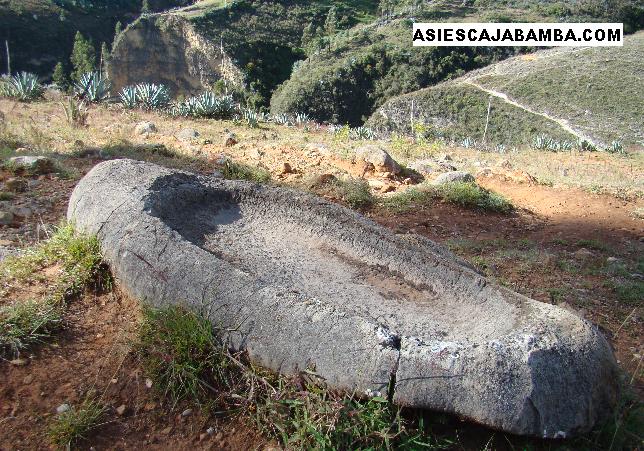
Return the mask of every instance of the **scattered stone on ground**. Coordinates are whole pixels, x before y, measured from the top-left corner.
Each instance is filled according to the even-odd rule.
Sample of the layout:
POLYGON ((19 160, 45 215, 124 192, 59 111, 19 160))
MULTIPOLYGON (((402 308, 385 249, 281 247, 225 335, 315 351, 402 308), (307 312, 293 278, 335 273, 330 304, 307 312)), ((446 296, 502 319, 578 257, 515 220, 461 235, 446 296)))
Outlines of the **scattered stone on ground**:
POLYGON ((395 160, 390 156, 388 152, 378 145, 373 144, 369 144, 358 148, 355 152, 356 158, 361 159, 368 163, 372 164, 377 172, 385 173, 388 172, 397 175, 402 171, 401 168, 395 160))
POLYGON ((195 139, 200 136, 199 132, 196 130, 192 128, 184 128, 181 130, 175 135, 177 139, 178 139, 185 142, 189 142, 195 139))
POLYGON ((135 134, 139 135, 143 135, 157 132, 157 128, 153 122, 147 121, 142 121, 144 122, 139 122, 135 127, 135 134))
POLYGON ((449 183, 468 183, 475 182, 475 178, 469 173, 464 171, 452 171, 439 175, 432 183, 435 185, 441 185, 449 183))
POLYGON ((23 173, 33 175, 39 175, 54 172, 55 168, 54 162, 50 158, 43 156, 18 156, 8 159, 7 166, 17 173, 23 173))
POLYGON ((56 408, 56 412, 59 414, 62 414, 69 411, 70 409, 70 405, 67 403, 63 403, 56 408))
POLYGON ((237 144, 238 142, 237 138, 235 134, 231 132, 226 135, 224 141, 224 145, 227 147, 231 147, 237 144))

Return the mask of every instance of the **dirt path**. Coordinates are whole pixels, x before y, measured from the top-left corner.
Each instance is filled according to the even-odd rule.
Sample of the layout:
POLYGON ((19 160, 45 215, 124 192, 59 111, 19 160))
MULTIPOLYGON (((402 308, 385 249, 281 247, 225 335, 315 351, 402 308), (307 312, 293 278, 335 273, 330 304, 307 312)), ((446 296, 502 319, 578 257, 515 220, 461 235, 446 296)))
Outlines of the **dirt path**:
POLYGON ((495 97, 500 99, 509 104, 522 109, 525 111, 545 118, 556 123, 567 132, 577 137, 578 139, 587 141, 596 145, 595 141, 590 137, 572 128, 566 120, 554 117, 544 112, 537 111, 525 105, 519 103, 509 98, 508 95, 502 92, 486 88, 470 78, 465 80, 464 83, 470 85, 495 97))

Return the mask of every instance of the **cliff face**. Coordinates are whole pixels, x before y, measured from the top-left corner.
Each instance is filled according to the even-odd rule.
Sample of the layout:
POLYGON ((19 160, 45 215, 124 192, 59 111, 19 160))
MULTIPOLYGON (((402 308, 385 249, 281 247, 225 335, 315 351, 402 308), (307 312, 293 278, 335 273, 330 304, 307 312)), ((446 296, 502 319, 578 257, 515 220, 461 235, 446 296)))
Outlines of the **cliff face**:
POLYGON ((180 17, 172 15, 145 16, 128 27, 116 40, 108 70, 114 92, 118 92, 123 86, 143 82, 163 83, 169 87, 173 95, 182 94, 193 94, 210 88, 219 80, 224 80, 231 86, 240 86, 243 80, 243 75, 231 61, 230 57, 217 46, 200 35, 188 21, 180 17))

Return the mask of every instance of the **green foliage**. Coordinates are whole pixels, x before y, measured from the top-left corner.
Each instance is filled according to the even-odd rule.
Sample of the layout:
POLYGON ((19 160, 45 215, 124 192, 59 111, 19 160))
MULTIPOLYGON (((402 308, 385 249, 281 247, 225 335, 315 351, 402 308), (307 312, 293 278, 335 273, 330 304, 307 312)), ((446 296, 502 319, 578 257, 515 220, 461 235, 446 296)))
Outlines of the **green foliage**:
POLYGON ((142 14, 146 14, 151 12, 150 3, 149 5, 149 0, 144 0, 142 1, 141 12, 142 14))
POLYGON ((363 179, 348 178, 346 179, 337 179, 332 184, 332 194, 345 202, 353 208, 360 209, 367 208, 374 204, 375 198, 371 192, 370 187, 367 181, 363 179))
POLYGON ((75 36, 73 50, 70 58, 73 68, 72 77, 75 81, 80 82, 83 76, 88 73, 92 73, 96 68, 96 55, 94 47, 90 40, 86 39, 79 30, 75 36))
POLYGON ((539 134, 533 138, 531 146, 533 149, 540 150, 544 150, 556 152, 561 151, 569 151, 573 149, 573 142, 564 140, 560 141, 556 140, 544 134, 539 134))
POLYGON ((168 106, 170 99, 168 88, 164 84, 146 83, 140 83, 134 86, 124 87, 120 94, 121 100, 126 108, 130 108, 134 100, 134 105, 147 111, 158 110, 163 110, 168 106), (134 89, 134 95, 132 92, 134 89))
POLYGON ((37 75, 26 72, 22 72, 4 80, 0 80, 0 95, 25 102, 35 100, 41 97, 44 91, 44 89, 38 80, 37 75))
POLYGON ((222 173, 225 179, 242 180, 246 180, 261 183, 265 183, 271 180, 271 174, 265 169, 258 167, 254 167, 241 163, 235 162, 229 159, 227 159, 222 168, 222 173))
POLYGON ((223 120, 228 119, 232 119, 239 110, 239 108, 232 96, 216 96, 213 92, 207 91, 197 96, 190 97, 182 102, 178 102, 170 108, 170 114, 174 116, 217 119, 223 120))
POLYGON ((62 327, 62 308, 49 300, 28 300, 26 301, 17 301, 0 307, 0 356, 18 357, 21 351, 27 349, 36 344, 43 342, 62 327))
POLYGON ((52 76, 52 80, 55 85, 64 91, 68 89, 69 85, 69 80, 64 66, 62 62, 58 62, 55 67, 52 76))
POLYGON ((74 91, 77 97, 88 102, 92 102, 94 103, 103 101, 109 98, 111 82, 102 76, 100 72, 89 72, 84 74, 80 77, 79 81, 74 84, 74 91))
POLYGON ((151 376, 156 386, 174 405, 181 400, 187 399, 198 402, 204 398, 211 388, 212 380, 215 373, 213 369, 223 365, 222 358, 223 352, 216 350, 219 346, 214 335, 212 326, 209 321, 181 308, 174 307, 158 310, 149 308, 144 311, 144 319, 139 334, 138 353, 147 374, 151 376))
POLYGON ((74 127, 84 127, 87 123, 89 112, 83 100, 79 101, 70 96, 65 100, 60 102, 64 112, 67 123, 74 127))
POLYGON ((61 448, 70 449, 72 444, 82 439, 87 438, 87 434, 97 427, 106 414, 107 408, 98 401, 87 399, 77 408, 72 406, 69 410, 55 417, 51 422, 48 429, 48 435, 52 443, 61 448))

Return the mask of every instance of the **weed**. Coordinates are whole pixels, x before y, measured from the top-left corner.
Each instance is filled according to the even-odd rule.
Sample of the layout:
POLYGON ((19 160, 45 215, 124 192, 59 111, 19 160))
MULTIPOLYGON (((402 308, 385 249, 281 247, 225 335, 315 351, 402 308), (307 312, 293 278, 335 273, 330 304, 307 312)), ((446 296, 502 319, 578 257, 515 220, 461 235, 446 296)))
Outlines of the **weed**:
POLYGON ((73 127, 84 127, 87 123, 87 119, 89 113, 84 101, 76 101, 73 97, 69 97, 66 101, 60 103, 63 109, 67 123, 73 127))
POLYGON ((246 180, 261 183, 265 183, 271 180, 271 174, 265 169, 260 167, 254 167, 227 159, 222 169, 223 176, 227 179, 242 180, 246 180))
POLYGON ((644 298, 644 282, 637 280, 638 281, 617 283, 615 286, 615 292, 619 301, 629 304, 637 305, 641 304, 641 303, 644 298))
POLYGON ((71 407, 70 410, 59 415, 50 423, 48 430, 48 436, 53 444, 62 448, 70 449, 72 444, 81 439, 86 438, 87 433, 99 426, 99 423, 106 413, 106 406, 95 400, 86 400, 77 408, 71 407))
POLYGON ((10 201, 14 199, 15 197, 15 195, 14 194, 10 192, 0 191, 0 201, 10 201))
POLYGON ((18 357, 21 351, 35 344, 42 342, 62 327, 62 310, 60 306, 49 301, 29 300, 14 303, 0 307, 0 355, 18 357))
POLYGON ((146 371, 152 378, 160 391, 172 401, 173 405, 186 398, 196 402, 203 399, 210 386, 213 368, 221 366, 222 352, 216 353, 217 345, 211 324, 206 320, 188 311, 178 308, 173 308, 157 310, 149 308, 144 311, 144 319, 139 336, 139 353, 146 371))
POLYGON ((484 189, 473 183, 448 183, 435 188, 437 193, 446 201, 467 208, 474 208, 492 212, 507 213, 511 212, 514 208, 512 204, 502 196, 484 189))
POLYGON ((596 239, 581 239, 576 242, 576 246, 581 247, 587 248, 599 251, 608 251, 609 249, 607 245, 603 243, 596 239))
POLYGON ((375 200, 368 183, 362 179, 346 178, 348 179, 338 179, 333 182, 333 194, 345 202, 353 208, 359 209, 368 207, 374 204, 375 200))
POLYGON ((564 300, 567 294, 567 289, 565 288, 553 288, 547 290, 551 303, 557 304, 564 300))
POLYGON ((434 191, 423 189, 411 188, 383 199, 380 201, 380 205, 388 211, 395 214, 405 213, 415 208, 420 204, 425 205, 436 197, 434 191))

